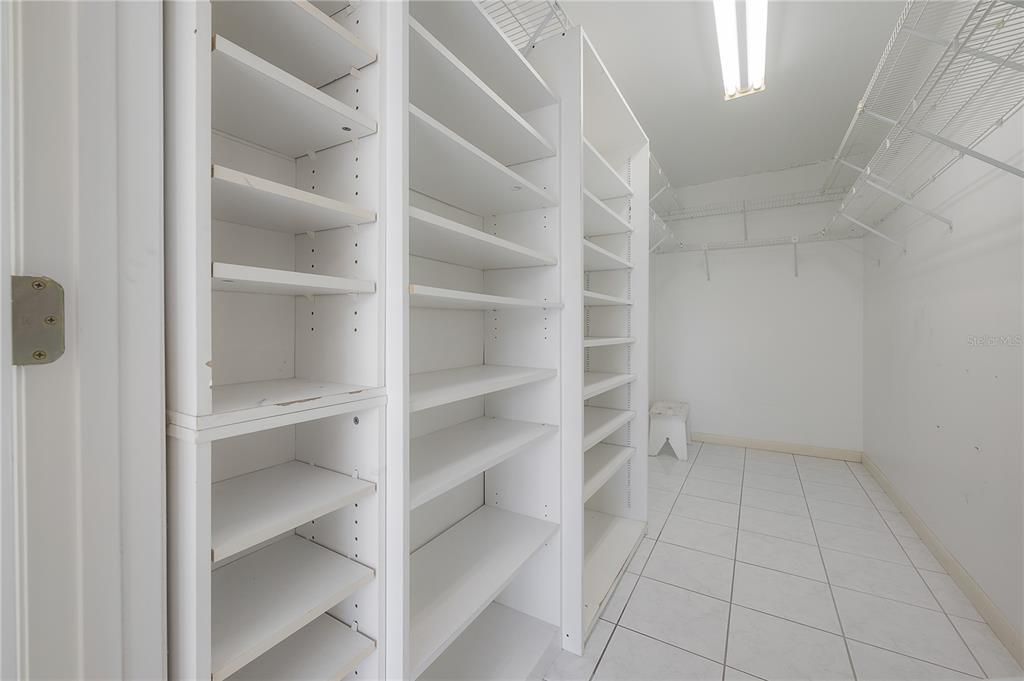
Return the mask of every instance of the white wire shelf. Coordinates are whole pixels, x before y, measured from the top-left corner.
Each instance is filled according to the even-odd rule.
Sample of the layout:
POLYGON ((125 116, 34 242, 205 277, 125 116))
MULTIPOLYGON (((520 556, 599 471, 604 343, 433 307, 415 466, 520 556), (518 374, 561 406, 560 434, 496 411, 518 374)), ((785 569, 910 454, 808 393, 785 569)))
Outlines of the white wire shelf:
POLYGON ((563 34, 572 24, 557 1, 530 1, 486 0, 480 5, 515 48, 525 53, 531 46, 545 39, 563 34))

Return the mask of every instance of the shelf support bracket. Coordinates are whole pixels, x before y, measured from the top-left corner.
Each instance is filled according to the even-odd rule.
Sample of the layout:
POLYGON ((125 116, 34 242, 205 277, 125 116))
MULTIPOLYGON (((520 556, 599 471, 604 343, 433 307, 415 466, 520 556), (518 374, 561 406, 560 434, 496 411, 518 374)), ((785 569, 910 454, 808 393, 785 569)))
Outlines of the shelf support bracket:
POLYGON ((669 188, 668 183, 652 195, 649 202, 651 203, 659 197, 665 190, 669 188))
POLYGON ((742 205, 743 232, 744 235, 743 239, 745 242, 749 240, 748 232, 747 209, 747 204, 746 200, 742 200, 742 205))
MULTIPOLYGON (((1008 58, 1000 58, 982 50, 968 47, 959 43, 955 43, 960 46, 960 51, 966 54, 985 61, 1019 72, 1024 72, 1024 65, 1013 61, 1008 58)), ((948 41, 914 29, 904 28, 905 32, 924 41, 943 46, 947 45, 948 41)))
POLYGON ((894 191, 871 179, 871 173, 870 168, 861 168, 843 159, 839 159, 840 163, 860 173, 865 183, 883 193, 899 201, 904 204, 913 208, 919 212, 947 225, 949 230, 953 231, 953 222, 949 219, 921 206, 905 196, 894 191))
MULTIPOLYGON (((971 148, 922 129, 906 125, 903 129, 926 138, 943 145, 963 155, 967 155, 1018 177, 1024 178, 1024 170, 1008 164, 976 151, 971 148)), ((865 114, 895 127, 899 122, 872 111, 865 110, 865 114)))
POLYGON ((837 214, 854 224, 899 247, 905 252, 905 247, 897 241, 873 228, 859 220, 845 213, 841 212, 837 214))
POLYGON ((793 252, 794 277, 797 278, 799 277, 798 259, 798 249, 797 245, 800 237, 794 236, 792 238, 793 252))
POLYGON ((708 253, 708 245, 704 244, 702 248, 704 257, 704 261, 706 277, 706 281, 710 282, 709 256, 708 253))

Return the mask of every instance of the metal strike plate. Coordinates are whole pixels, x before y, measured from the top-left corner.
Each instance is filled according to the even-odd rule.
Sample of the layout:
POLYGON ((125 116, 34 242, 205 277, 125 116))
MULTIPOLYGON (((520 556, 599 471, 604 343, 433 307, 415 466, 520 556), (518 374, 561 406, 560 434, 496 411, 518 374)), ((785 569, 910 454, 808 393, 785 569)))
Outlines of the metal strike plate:
POLYGON ((36 365, 52 363, 64 354, 65 347, 64 292, 62 285, 52 279, 42 276, 12 276, 12 353, 14 365, 36 365))

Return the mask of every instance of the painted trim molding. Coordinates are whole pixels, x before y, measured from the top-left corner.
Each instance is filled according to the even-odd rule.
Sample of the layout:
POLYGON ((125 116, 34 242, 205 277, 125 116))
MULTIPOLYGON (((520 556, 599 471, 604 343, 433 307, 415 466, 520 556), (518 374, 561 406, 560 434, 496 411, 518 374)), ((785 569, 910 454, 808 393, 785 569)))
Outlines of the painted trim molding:
POLYGON ((897 507, 936 559, 966 596, 994 633, 1020 665, 1024 668, 1024 638, 991 600, 980 586, 901 495, 876 464, 865 453, 862 462, 897 507))
POLYGON ((695 432, 690 435, 691 440, 700 442, 786 453, 857 462, 862 462, 863 452, 852 450, 822 447, 812 445, 798 444, 725 435, 695 432))

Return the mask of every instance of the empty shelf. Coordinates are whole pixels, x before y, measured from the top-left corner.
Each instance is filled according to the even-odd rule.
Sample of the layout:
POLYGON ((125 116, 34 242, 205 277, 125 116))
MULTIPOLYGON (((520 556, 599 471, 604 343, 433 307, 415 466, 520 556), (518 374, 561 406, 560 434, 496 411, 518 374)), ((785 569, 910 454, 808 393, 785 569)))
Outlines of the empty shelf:
POLYGON ((287 2, 213 2, 212 7, 214 31, 235 43, 260 54, 262 58, 312 86, 318 88, 376 60, 376 53, 351 32, 305 0, 292 0, 287 2))
POLYGON ((629 269, 633 266, 628 260, 613 253, 585 239, 583 242, 584 271, 602 271, 629 269))
POLYGON ((487 506, 483 506, 410 555, 410 629, 412 678, 419 676, 500 593, 512 580, 520 569, 558 529, 557 524, 487 506))
POLYGON ((409 105, 409 138, 410 188, 448 204, 479 215, 522 211, 556 205, 556 200, 549 193, 503 165, 416 107, 409 105))
POLYGON ((214 129, 285 155, 294 158, 376 132, 376 124, 370 118, 223 38, 215 35, 212 58, 212 124, 214 129))
POLYGON ((606 444, 597 444, 587 451, 584 458, 584 486, 583 497, 585 502, 597 492, 603 485, 607 483, 635 452, 634 448, 625 446, 606 444))
POLYGON ((628 299, 590 291, 583 290, 584 306, 628 306, 633 303, 628 299))
POLYGON ((555 626, 498 603, 491 603, 473 622, 420 677, 418 681, 523 681, 541 678, 560 649, 559 632, 555 626))
POLYGON ((602 201, 584 188, 583 192, 584 216, 584 236, 598 236, 628 233, 632 231, 632 227, 630 223, 610 208, 602 201))
POLYGON ((232 424, 278 415, 324 407, 377 397, 384 394, 384 389, 357 385, 322 382, 297 378, 229 384, 213 387, 213 414, 198 417, 196 428, 207 428, 232 424))
POLYGON ((557 432, 557 427, 534 423, 485 417, 481 417, 410 440, 410 508, 415 508, 506 460, 524 448, 551 433, 557 432))
POLYGON ((373 293, 375 289, 375 282, 338 277, 215 262, 213 266, 213 289, 219 291, 283 295, 332 295, 354 293, 373 293))
POLYGON ((215 219, 238 224, 291 233, 303 233, 371 222, 377 218, 375 212, 221 166, 214 166, 212 177, 212 214, 215 219))
POLYGON ((615 167, 623 167, 649 141, 632 111, 588 39, 584 33, 582 62, 583 118, 584 137, 615 167))
POLYGON ((367 657, 376 649, 374 641, 354 631, 348 626, 325 613, 231 676, 231 681, 269 681, 275 679, 288 679, 308 681, 346 678, 367 657))
POLYGON ((474 366, 413 374, 410 377, 410 411, 417 411, 495 392, 521 386, 555 377, 558 371, 552 369, 529 368, 487 365, 474 366))
POLYGON ((536 300, 484 294, 480 293, 412 284, 410 288, 410 305, 414 307, 442 309, 483 310, 506 309, 539 308, 555 308, 561 305, 544 300, 536 300))
POLYGON ((477 3, 449 2, 415 2, 409 4, 409 13, 417 21, 517 112, 523 113, 556 103, 557 99, 527 60, 509 41, 505 34, 477 3))
POLYGON ((584 372, 583 400, 592 398, 616 388, 630 383, 635 380, 635 375, 627 374, 592 372, 584 372))
POLYGON ((375 485, 371 482, 357 480, 339 473, 298 461, 292 461, 219 482, 212 485, 212 560, 218 561, 284 533, 317 518, 353 503, 375 491, 375 485))
POLYGON ((618 345, 631 344, 635 342, 635 339, 631 337, 613 337, 593 336, 584 338, 584 348, 589 348, 613 346, 618 345))
POLYGON ((483 270, 526 267, 556 264, 556 259, 534 250, 417 208, 409 208, 410 230, 410 254, 417 256, 483 270))
POLYGON ((373 570, 297 536, 293 535, 212 571, 212 681, 224 679, 273 647, 374 579, 373 570))
POLYGON ((585 629, 589 630, 590 626, 596 619, 617 581, 644 535, 646 522, 624 518, 587 510, 584 519, 584 587, 583 592, 585 629))
POLYGON ((461 136, 506 166, 556 155, 555 150, 537 131, 420 24, 414 19, 409 20, 410 101, 433 117, 456 125, 461 136))
POLYGON ((584 187, 600 200, 632 196, 632 190, 628 184, 588 140, 584 139, 584 187))
POLYGON ((582 448, 585 452, 631 421, 635 416, 635 412, 631 411, 597 407, 584 406, 584 435, 582 448))

